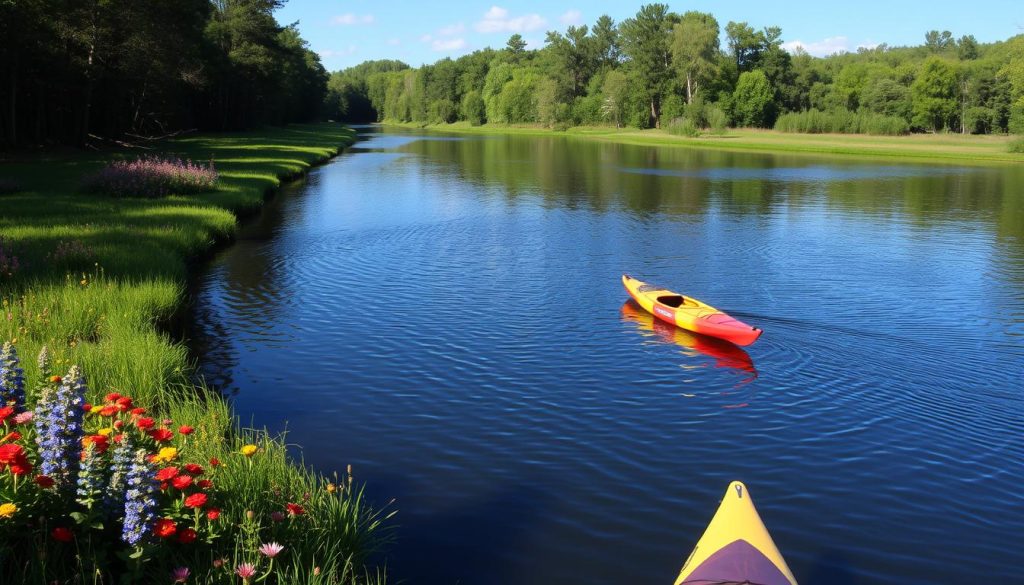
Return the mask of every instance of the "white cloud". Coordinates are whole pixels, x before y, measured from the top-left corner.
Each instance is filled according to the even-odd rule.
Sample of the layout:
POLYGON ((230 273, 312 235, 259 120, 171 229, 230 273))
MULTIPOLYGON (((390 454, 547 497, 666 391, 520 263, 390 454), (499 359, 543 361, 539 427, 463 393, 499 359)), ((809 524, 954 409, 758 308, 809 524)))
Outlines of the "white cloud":
POLYGON ((433 40, 433 36, 429 34, 425 34, 421 36, 419 40, 422 42, 429 42, 433 40))
POLYGON ((841 52, 849 52, 849 41, 847 37, 843 36, 837 36, 833 37, 829 37, 819 41, 805 42, 798 40, 788 41, 781 44, 782 48, 792 54, 799 47, 811 55, 821 57, 827 56, 841 52))
POLYGON ((473 26, 477 31, 483 33, 508 32, 520 33, 535 30, 544 27, 547 21, 537 13, 511 18, 509 16, 508 10, 497 6, 492 6, 484 15, 482 19, 473 26))
POLYGON ((327 58, 348 56, 357 52, 357 48, 355 45, 351 45, 346 48, 338 50, 332 49, 325 49, 316 51, 319 56, 323 59, 329 59, 327 58))
POLYGON ((441 52, 454 51, 460 50, 466 47, 466 41, 462 38, 455 38, 453 39, 440 39, 434 40, 431 44, 432 50, 441 52))
POLYGON ((375 21, 375 17, 371 14, 366 14, 361 16, 350 13, 346 13, 335 17, 331 20, 334 24, 343 25, 370 24, 375 21))
POLYGON ((559 20, 562 24, 567 25, 577 25, 581 24, 582 20, 582 15, 581 11, 575 9, 571 9, 560 16, 559 20))
POLYGON ((438 35, 443 36, 452 36, 460 34, 465 31, 465 27, 464 23, 460 22, 459 23, 440 28, 438 31, 438 35))
POLYGON ((391 38, 386 41, 388 45, 395 46, 401 45, 401 40, 397 38, 391 38))

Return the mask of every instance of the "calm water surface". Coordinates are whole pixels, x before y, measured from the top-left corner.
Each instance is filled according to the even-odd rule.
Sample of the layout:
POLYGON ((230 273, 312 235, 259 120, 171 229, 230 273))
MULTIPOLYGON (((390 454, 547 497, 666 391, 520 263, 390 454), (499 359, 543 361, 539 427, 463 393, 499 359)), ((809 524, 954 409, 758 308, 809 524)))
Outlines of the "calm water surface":
POLYGON ((306 461, 327 472, 350 464, 379 505, 396 497, 398 540, 387 559, 392 577, 427 584, 671 583, 733 478, 746 481, 765 521, 801 584, 1023 582, 1024 463, 1024 170, 1014 167, 933 166, 616 145, 557 137, 448 137, 366 129, 364 141, 280 195, 208 269, 197 288, 195 345, 208 378, 229 394, 240 417, 288 433, 306 461), (662 326, 627 300, 619 279, 623 272, 694 295, 767 331, 746 351, 662 326))

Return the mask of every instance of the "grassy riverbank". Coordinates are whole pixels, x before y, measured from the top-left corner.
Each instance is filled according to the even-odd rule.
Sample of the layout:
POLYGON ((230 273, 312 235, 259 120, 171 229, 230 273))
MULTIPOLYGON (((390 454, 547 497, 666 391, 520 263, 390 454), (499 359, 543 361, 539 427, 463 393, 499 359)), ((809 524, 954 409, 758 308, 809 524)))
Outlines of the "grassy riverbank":
POLYGON ((414 124, 392 124, 396 126, 452 132, 482 134, 565 135, 625 144, 697 148, 773 153, 836 155, 970 164, 974 163, 991 164, 1024 162, 1024 154, 1008 152, 1012 137, 987 135, 981 136, 950 134, 916 134, 905 136, 884 136, 786 133, 769 130, 743 129, 730 129, 723 135, 706 134, 695 138, 672 135, 663 130, 618 129, 607 127, 574 127, 560 133, 538 126, 487 125, 475 127, 463 122, 453 124, 422 125, 414 124))
MULTIPOLYGON (((42 155, 3 161, 0 172, 6 194, 0 194, 0 259, 7 258, 4 274, 0 274, 0 341, 15 341, 29 388, 36 388, 40 377, 35 355, 47 345, 57 373, 76 363, 82 367, 89 387, 87 401, 101 405, 106 393, 130 394, 136 404, 148 406, 156 416, 196 428, 187 457, 204 462, 214 459, 230 463, 216 473, 223 535, 217 542, 191 548, 183 546, 147 565, 147 582, 168 582, 169 562, 191 565, 191 583, 238 581, 229 569, 260 556, 243 546, 244 536, 267 530, 287 548, 279 559, 279 582, 364 582, 364 562, 384 535, 381 513, 364 504, 358 488, 348 488, 345 476, 333 483, 286 460, 284 440, 240 428, 222 399, 191 383, 192 366, 186 348, 161 330, 183 303, 189 265, 235 233, 237 215, 257 210, 282 179, 299 175, 354 141, 353 131, 333 124, 317 124, 233 134, 193 135, 164 142, 147 151, 42 155), (202 162, 213 160, 221 178, 217 189, 209 193, 151 199, 119 198, 80 192, 81 180, 115 158, 133 158, 138 155, 170 155, 202 162), (277 525, 268 518, 290 502, 301 502, 306 511, 300 522, 277 525), (247 457, 238 454, 243 443, 259 445, 258 455, 247 457), (227 573, 213 561, 224 558, 230 566, 227 573)), ((110 573, 91 578, 93 560, 66 547, 14 542, 27 526, 15 515, 0 522, 5 538, 0 545, 0 582, 110 582, 110 573)))

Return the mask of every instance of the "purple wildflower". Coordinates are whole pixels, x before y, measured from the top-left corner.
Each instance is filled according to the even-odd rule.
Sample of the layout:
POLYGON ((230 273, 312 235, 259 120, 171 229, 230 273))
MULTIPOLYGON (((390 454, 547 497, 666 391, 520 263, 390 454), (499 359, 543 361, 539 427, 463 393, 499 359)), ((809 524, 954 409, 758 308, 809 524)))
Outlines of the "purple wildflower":
POLYGON ((19 366, 20 362, 14 345, 9 342, 5 342, 0 350, 0 406, 13 406, 16 413, 24 412, 25 407, 24 372, 19 366))
POLYGON ((86 180, 84 187, 87 191, 100 192, 120 197, 129 196, 139 196, 153 198, 176 194, 196 193, 213 190, 216 186, 218 175, 212 161, 206 166, 176 158, 143 157, 132 161, 115 161, 86 180))
POLYGON ((131 468, 135 454, 134 443, 129 433, 125 433, 120 441, 114 448, 110 469, 110 478, 104 498, 104 506, 110 516, 118 518, 124 513, 125 495, 127 491, 127 478, 131 468))
POLYGON ((284 546, 276 542, 272 542, 268 543, 262 544, 258 550, 263 554, 269 558, 273 558, 282 551, 284 550, 284 546))
POLYGON ((140 449, 136 453, 125 480, 126 488, 124 504, 124 517, 122 535, 122 540, 133 546, 138 545, 147 535, 156 516, 156 508, 157 504, 155 496, 158 490, 158 485, 154 477, 156 471, 152 464, 148 462, 145 450, 140 449))
POLYGON ((41 462, 40 471, 55 480, 61 489, 69 488, 77 475, 81 451, 83 407, 86 388, 79 366, 73 366, 56 389, 51 386, 45 388, 37 404, 34 418, 41 462))
POLYGON ((188 567, 176 567, 172 572, 173 583, 185 583, 190 575, 190 571, 188 567))
POLYGON ((76 501, 88 510, 92 509, 103 497, 107 481, 102 457, 97 451, 94 444, 90 443, 83 451, 78 475, 76 495, 76 501))

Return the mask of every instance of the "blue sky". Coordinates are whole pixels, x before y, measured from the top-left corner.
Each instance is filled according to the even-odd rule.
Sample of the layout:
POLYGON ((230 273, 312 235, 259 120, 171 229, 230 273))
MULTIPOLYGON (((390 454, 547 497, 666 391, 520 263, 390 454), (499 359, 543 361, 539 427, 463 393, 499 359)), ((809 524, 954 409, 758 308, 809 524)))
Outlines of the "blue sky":
MULTIPOLYGON (((275 14, 282 25, 298 21, 301 32, 331 72, 372 59, 399 59, 413 66, 434 62, 446 56, 455 57, 489 46, 501 47, 514 32, 522 35, 533 49, 542 45, 547 30, 563 31, 571 24, 592 24, 601 14, 608 14, 617 22, 634 15, 644 1, 571 0, 407 1, 367 1, 291 0, 275 14)), ((921 44, 926 30, 951 30, 956 37, 972 33, 979 41, 989 42, 1024 33, 1024 3, 1019 0, 928 1, 858 0, 841 2, 790 0, 786 2, 691 0, 685 3, 667 2, 672 11, 698 10, 712 13, 723 27, 729 21, 746 21, 755 28, 780 25, 787 48, 799 44, 814 55, 826 55, 839 50, 855 51, 858 46, 921 44)))

